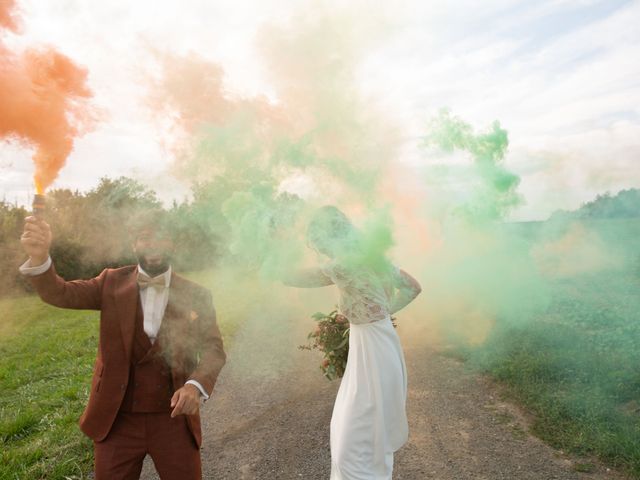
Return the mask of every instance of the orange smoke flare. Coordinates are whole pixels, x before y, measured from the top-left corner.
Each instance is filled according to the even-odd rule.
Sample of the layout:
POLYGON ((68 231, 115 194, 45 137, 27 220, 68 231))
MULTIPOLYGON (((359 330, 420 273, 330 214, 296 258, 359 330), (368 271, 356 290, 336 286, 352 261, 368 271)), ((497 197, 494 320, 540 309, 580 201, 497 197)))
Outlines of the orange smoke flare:
MULTIPOLYGON (((31 49, 17 55, 0 43, 0 91, 2 95, 0 102, 0 138, 19 141, 36 148, 33 158, 36 167, 34 179, 38 193, 42 193, 55 179, 73 148, 74 139, 85 131, 92 119, 86 100, 92 95, 86 84, 87 70, 76 65, 67 57, 51 48, 31 49)), ((17 25, 12 12, 15 4, 13 0, 0 0, 0 30, 5 29, 16 31, 17 25)))

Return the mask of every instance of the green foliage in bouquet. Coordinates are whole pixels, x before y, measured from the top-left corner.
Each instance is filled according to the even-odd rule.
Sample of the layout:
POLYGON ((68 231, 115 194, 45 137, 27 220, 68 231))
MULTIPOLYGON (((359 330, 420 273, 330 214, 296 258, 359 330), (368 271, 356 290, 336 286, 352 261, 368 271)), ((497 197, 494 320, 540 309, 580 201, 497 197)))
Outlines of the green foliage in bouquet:
POLYGON ((349 323, 346 317, 335 310, 328 314, 317 312, 312 317, 318 324, 315 330, 308 335, 309 343, 306 345, 301 345, 299 349, 311 350, 315 349, 320 350, 325 355, 320 367, 327 379, 332 380, 343 377, 346 366, 349 346, 349 323))
MULTIPOLYGON (((318 324, 315 330, 308 335, 309 344, 299 346, 300 349, 307 350, 318 350, 322 352, 324 357, 320 367, 323 373, 328 380, 334 380, 343 376, 346 368, 349 348, 349 336, 350 328, 348 319, 336 310, 335 310, 328 314, 320 312, 315 313, 312 317, 318 324)), ((394 327, 396 327, 395 318, 391 318, 394 327)))

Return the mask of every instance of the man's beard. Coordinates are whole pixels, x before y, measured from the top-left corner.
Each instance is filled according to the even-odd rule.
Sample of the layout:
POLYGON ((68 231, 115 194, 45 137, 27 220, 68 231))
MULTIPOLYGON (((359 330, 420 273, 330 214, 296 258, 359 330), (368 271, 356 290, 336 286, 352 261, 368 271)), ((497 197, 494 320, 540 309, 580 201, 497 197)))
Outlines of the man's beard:
POLYGON ((149 264, 146 260, 144 255, 139 255, 138 258, 138 262, 140 266, 150 277, 154 277, 160 275, 164 273, 169 269, 170 263, 170 257, 165 255, 160 263, 149 264))

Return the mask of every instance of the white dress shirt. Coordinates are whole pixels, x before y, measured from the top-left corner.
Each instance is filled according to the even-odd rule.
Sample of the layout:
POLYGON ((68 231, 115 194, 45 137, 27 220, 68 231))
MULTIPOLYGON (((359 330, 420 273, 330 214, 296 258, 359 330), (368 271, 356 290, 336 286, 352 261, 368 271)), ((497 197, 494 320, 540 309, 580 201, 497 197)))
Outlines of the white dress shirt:
MULTIPOLYGON (((154 279, 160 277, 164 278, 165 288, 160 291, 152 287, 140 289, 140 298, 143 312, 144 322, 144 330, 152 343, 154 343, 161 325, 168 302, 172 271, 171 267, 164 273, 156 277, 150 277, 138 264, 138 270, 141 274, 154 279)), ((48 257, 47 261, 42 265, 34 267, 30 266, 30 260, 27 260, 19 269, 22 274, 28 276, 32 276, 39 275, 46 272, 52 265, 51 257, 48 257)), ((195 380, 188 380, 185 384, 192 384, 199 390, 204 400, 208 400, 209 396, 200 383, 195 380)))
POLYGON ((160 328, 169 297, 169 289, 171 281, 171 275, 172 271, 171 267, 165 272, 153 278, 143 270, 141 266, 138 266, 139 273, 151 279, 163 278, 164 282, 165 288, 159 291, 155 288, 151 287, 140 289, 140 296, 144 319, 144 330, 153 345, 155 341, 160 328))

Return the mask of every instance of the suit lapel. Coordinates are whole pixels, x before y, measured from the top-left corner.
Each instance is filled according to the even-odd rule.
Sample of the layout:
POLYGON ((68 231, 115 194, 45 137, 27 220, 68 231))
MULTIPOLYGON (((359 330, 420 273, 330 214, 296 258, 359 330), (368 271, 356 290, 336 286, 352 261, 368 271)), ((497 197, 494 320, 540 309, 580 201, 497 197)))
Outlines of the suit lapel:
POLYGON ((115 297, 119 315, 120 325, 127 361, 130 363, 133 343, 135 332, 135 324, 139 299, 139 291, 137 283, 137 277, 138 269, 136 267, 121 277, 116 288, 115 297))
POLYGON ((169 291, 169 297, 158 336, 159 346, 169 359, 174 372, 183 370, 184 345, 186 333, 184 329, 185 313, 185 298, 182 280, 172 273, 169 291))
POLYGON ((173 273, 172 272, 169 292, 169 296, 167 305, 163 319, 162 325, 165 325, 165 321, 172 325, 176 322, 184 320, 186 308, 185 300, 186 300, 183 281, 180 277, 173 273))
POLYGON ((165 310, 160 328, 160 330, 170 330, 173 323, 178 315, 179 308, 177 302, 180 296, 179 291, 179 282, 176 282, 175 274, 172 273, 169 289, 169 295, 167 304, 165 310))

